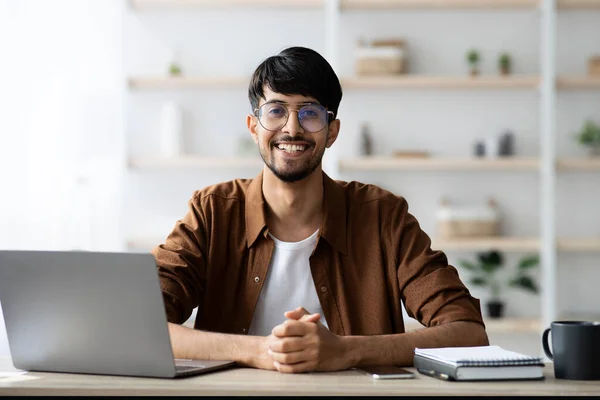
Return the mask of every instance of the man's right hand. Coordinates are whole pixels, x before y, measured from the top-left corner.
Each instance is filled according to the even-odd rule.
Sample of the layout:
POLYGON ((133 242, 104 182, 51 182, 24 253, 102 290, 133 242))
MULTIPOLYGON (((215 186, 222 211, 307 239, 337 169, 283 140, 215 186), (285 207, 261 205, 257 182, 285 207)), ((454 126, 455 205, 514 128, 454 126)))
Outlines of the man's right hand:
MULTIPOLYGON (((246 364, 250 367, 268 370, 278 370, 275 366, 274 361, 270 354, 270 346, 281 339, 272 334, 265 337, 257 337, 258 341, 257 348, 255 356, 248 360, 246 364)), ((320 318, 320 314, 305 314, 298 318, 299 321, 308 322, 317 322, 320 318)))

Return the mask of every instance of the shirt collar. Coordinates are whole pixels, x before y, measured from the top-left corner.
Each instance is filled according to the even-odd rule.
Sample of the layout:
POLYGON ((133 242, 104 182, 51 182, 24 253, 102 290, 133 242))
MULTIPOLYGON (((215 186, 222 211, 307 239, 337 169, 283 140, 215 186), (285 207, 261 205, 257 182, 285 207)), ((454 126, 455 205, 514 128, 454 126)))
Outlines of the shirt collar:
MULTIPOLYGON (((337 250, 345 255, 347 254, 346 239, 346 200, 343 189, 340 184, 336 182, 323 172, 324 199, 323 208, 323 220, 321 228, 320 235, 337 250)), ((245 210, 247 246, 251 247, 266 227, 265 202, 262 191, 263 175, 262 170, 257 177, 250 184, 247 190, 245 210)))

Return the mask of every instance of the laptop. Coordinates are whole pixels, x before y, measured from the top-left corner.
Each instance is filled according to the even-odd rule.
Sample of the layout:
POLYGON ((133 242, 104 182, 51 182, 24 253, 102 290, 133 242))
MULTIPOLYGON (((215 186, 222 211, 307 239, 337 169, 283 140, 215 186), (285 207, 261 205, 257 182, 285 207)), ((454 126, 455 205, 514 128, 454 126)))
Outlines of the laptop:
POLYGON ((167 321, 155 260, 151 254, 68 251, 0 251, 0 298, 12 360, 15 367, 21 370, 168 378, 200 374, 235 366, 235 361, 184 360, 174 359, 169 336, 167 321))

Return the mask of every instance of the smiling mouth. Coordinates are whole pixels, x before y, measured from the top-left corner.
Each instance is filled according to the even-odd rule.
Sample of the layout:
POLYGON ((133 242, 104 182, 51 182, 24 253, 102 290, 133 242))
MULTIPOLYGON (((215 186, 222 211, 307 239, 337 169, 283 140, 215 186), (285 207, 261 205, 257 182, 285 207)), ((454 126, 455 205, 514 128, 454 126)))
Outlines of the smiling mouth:
POLYGON ((298 155, 304 152, 309 146, 305 144, 276 144, 275 147, 280 150, 288 154, 298 155))

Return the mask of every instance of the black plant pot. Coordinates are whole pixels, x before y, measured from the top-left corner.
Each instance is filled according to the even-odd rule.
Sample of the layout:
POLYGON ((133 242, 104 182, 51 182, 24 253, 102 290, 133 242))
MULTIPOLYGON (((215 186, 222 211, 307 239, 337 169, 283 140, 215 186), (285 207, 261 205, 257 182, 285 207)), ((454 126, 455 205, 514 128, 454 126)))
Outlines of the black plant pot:
POLYGON ((494 318, 500 318, 504 315, 503 314, 504 303, 503 303, 499 301, 490 301, 486 304, 487 308, 489 317, 494 318))

